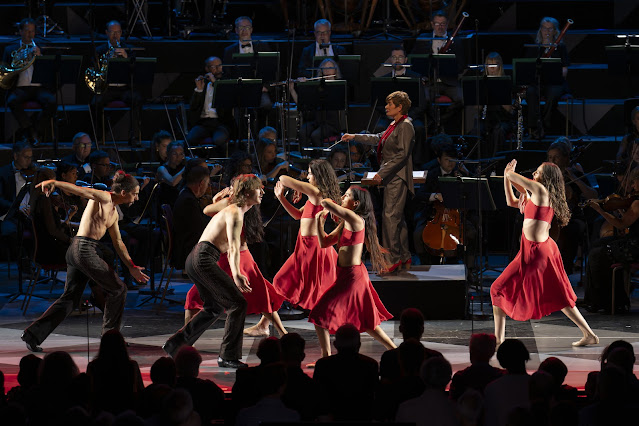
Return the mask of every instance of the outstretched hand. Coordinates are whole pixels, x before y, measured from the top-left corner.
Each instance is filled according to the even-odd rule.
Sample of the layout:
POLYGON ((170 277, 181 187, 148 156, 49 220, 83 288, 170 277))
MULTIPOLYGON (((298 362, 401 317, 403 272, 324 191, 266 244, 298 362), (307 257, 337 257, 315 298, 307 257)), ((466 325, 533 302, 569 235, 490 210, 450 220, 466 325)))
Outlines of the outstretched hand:
POLYGON ((137 281, 141 283, 145 283, 149 281, 150 277, 142 272, 145 268, 140 266, 135 266, 130 269, 131 276, 137 281))
POLYGON ((55 184, 56 180, 46 180, 36 185, 36 188, 41 188, 42 191, 44 195, 48 197, 52 194, 54 189, 55 189, 55 184))
POLYGON ((246 276, 243 275, 238 273, 236 277, 234 277, 234 281, 240 292, 244 293, 248 293, 252 292, 252 288, 250 287, 249 282, 246 276))

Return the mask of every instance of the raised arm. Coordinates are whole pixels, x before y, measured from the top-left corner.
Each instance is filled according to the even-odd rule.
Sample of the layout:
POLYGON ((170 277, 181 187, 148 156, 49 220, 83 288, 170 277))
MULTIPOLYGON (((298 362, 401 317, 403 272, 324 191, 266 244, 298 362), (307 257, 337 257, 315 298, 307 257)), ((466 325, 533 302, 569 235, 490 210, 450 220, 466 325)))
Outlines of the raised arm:
POLYGON ((360 143, 368 145, 372 145, 376 146, 383 133, 375 134, 353 134, 347 133, 342 136, 342 141, 348 141, 353 140, 360 143))
POLYGON ((182 176, 184 171, 184 167, 177 173, 174 175, 170 174, 165 166, 160 166, 157 171, 157 177, 159 181, 164 182, 172 186, 176 186, 182 180, 182 176))
POLYGON ((317 229, 319 243, 322 248, 330 247, 338 242, 339 234, 343 228, 344 222, 341 222, 339 226, 334 229, 330 234, 325 234, 325 224, 326 216, 328 213, 327 209, 322 211, 318 212, 315 217, 317 229))
POLYGON ((355 232, 359 231, 364 228, 362 218, 351 210, 338 205, 330 199, 325 199, 321 201, 322 208, 323 206, 328 212, 337 216, 344 220, 351 228, 355 232))
POLYGON ((225 198, 230 195, 232 191, 232 187, 227 187, 217 193, 213 198, 213 203, 205 207, 203 211, 204 214, 211 217, 218 213, 229 205, 229 198, 225 198))
POLYGON ((516 164, 516 160, 511 160, 513 161, 509 162, 504 171, 504 188, 507 204, 509 207, 517 208, 519 204, 519 198, 515 196, 512 188, 513 184, 506 176, 509 172, 513 171, 516 164))
POLYGON ((531 195, 531 200, 538 206, 545 204, 545 200, 548 196, 548 191, 542 184, 534 180, 529 179, 513 171, 517 161, 513 160, 514 164, 512 170, 505 171, 505 175, 504 178, 509 180, 517 189, 522 188, 521 192, 528 191, 531 195))
POLYGON ((300 220, 302 216, 302 210, 295 207, 289 202, 285 195, 284 186, 280 180, 276 185, 274 191, 275 196, 279 200, 282 205, 292 218, 296 220, 300 220))
POLYGON ((246 276, 242 275, 240 271, 240 258, 241 234, 243 223, 243 217, 238 207, 232 206, 226 215, 226 230, 228 242, 228 259, 233 279, 239 290, 243 293, 247 293, 252 291, 246 276))
POLYGON ((314 204, 319 204, 320 193, 319 189, 309 183, 300 181, 289 176, 281 175, 279 179, 283 186, 294 190, 303 193, 313 200, 316 199, 314 204))
POLYGON ((143 273, 144 267, 140 266, 136 266, 133 262, 123 241, 119 229, 118 221, 116 220, 112 226, 108 228, 109 235, 113 243, 114 248, 120 258, 128 269, 132 277, 138 282, 145 283, 151 278, 143 273))
POLYGON ((55 188, 59 188, 71 194, 77 195, 84 198, 94 200, 101 203, 106 203, 111 202, 111 195, 108 191, 103 191, 90 188, 82 187, 66 182, 54 180, 47 180, 36 185, 36 188, 40 188, 45 196, 49 197, 55 188))

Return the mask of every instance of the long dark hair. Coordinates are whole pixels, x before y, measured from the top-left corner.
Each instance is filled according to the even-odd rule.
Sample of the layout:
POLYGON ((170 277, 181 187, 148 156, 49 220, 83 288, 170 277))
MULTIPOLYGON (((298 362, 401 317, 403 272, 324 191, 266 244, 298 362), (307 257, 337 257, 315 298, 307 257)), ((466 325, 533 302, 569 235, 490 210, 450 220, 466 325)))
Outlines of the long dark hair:
POLYGON ((564 180, 563 175, 559 167, 553 163, 547 162, 542 163, 542 170, 539 176, 539 182, 548 190, 550 199, 550 205, 553 209, 558 222, 561 227, 566 226, 570 220, 571 214, 566 199, 564 180))
POLYGON ((337 205, 341 204, 341 194, 336 174, 330 163, 325 160, 317 159, 310 162, 309 167, 315 178, 316 184, 322 197, 332 199, 337 205))
POLYGON ((357 186, 350 186, 350 190, 354 200, 360 203, 352 210, 357 214, 364 219, 365 225, 365 244, 367 249, 371 256, 372 267, 380 273, 388 270, 389 265, 384 255, 389 252, 384 248, 380 246, 377 234, 376 220, 374 214, 374 210, 370 194, 367 190, 357 186))

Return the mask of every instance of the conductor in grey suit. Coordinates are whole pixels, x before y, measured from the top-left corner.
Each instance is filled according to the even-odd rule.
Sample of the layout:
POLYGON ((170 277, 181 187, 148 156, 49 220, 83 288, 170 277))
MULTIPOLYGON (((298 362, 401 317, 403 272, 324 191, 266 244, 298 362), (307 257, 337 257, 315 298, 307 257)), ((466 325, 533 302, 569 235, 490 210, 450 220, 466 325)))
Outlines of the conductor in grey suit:
POLYGON ((352 140, 362 143, 377 146, 377 157, 380 167, 374 177, 374 181, 385 186, 383 204, 382 233, 382 245, 389 250, 390 272, 402 267, 409 268, 411 263, 411 256, 409 248, 407 224, 404 215, 404 209, 409 192, 414 195, 412 160, 412 153, 415 133, 412 123, 407 114, 411 106, 411 102, 407 94, 401 91, 397 91, 387 95, 385 110, 387 116, 393 120, 386 130, 378 134, 344 134, 342 140, 348 141, 352 140))

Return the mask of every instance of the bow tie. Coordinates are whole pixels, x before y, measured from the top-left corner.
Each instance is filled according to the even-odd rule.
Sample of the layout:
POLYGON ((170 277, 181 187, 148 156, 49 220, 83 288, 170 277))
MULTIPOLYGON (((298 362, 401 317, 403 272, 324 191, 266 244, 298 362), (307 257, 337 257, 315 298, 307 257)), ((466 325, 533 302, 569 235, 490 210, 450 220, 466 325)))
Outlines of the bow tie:
POLYGON ((242 44, 241 47, 244 48, 250 48, 251 46, 251 44, 249 43, 245 43, 247 44, 242 44))

